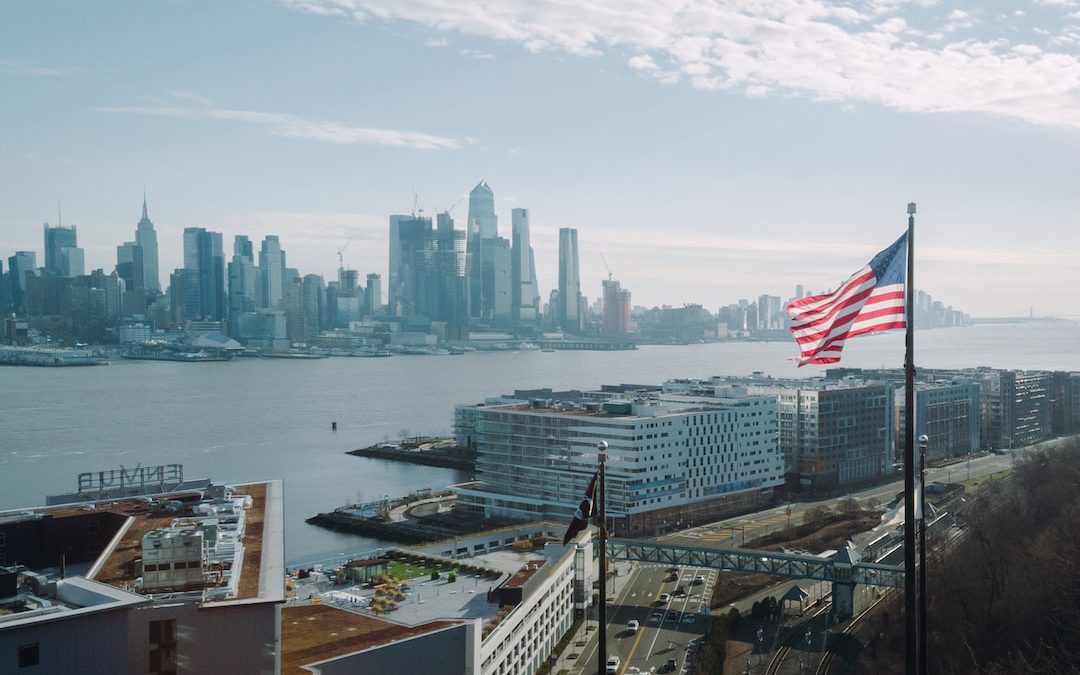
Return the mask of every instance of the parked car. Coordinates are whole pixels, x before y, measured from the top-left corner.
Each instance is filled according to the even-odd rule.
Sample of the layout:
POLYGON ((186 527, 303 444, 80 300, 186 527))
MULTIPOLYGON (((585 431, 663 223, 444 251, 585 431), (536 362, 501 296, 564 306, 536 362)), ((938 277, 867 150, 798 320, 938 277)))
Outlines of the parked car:
POLYGON ((687 590, 685 585, 679 585, 674 592, 675 597, 682 597, 687 594, 687 590))
POLYGON ((621 661, 620 657, 616 656, 611 656, 607 659, 605 671, 607 675, 616 675, 618 671, 621 661))
POLYGON ((674 672, 677 668, 677 660, 674 658, 669 658, 664 664, 660 672, 674 672))
POLYGON ((663 593, 658 596, 657 600, 657 604, 664 605, 668 604, 671 599, 671 595, 667 593, 663 593))
POLYGON ((700 585, 704 584, 706 580, 704 576, 698 575, 693 580, 693 585, 700 585))

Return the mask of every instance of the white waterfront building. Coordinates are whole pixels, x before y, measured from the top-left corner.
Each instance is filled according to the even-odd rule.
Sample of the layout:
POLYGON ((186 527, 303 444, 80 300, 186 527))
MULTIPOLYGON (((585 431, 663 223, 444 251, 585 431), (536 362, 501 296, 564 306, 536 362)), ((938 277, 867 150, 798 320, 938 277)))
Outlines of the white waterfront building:
POLYGON ((617 536, 648 534, 751 509, 771 501, 774 488, 783 484, 783 458, 777 446, 777 402, 775 396, 750 396, 738 388, 722 388, 705 395, 642 391, 604 401, 567 402, 540 399, 474 406, 466 414, 459 406, 456 421, 471 428, 456 430, 459 437, 470 437, 477 452, 477 482, 456 487, 460 508, 494 516, 533 519, 570 520, 596 468, 596 442, 608 442, 606 513, 617 536))

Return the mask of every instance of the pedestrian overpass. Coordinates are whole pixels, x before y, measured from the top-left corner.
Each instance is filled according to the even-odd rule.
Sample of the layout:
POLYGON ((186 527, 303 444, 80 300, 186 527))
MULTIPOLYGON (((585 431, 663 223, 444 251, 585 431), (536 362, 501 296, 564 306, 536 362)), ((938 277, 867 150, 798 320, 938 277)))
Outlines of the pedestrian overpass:
POLYGON ((853 608, 854 588, 858 584, 900 588, 904 587, 904 572, 902 567, 858 561, 858 555, 849 545, 829 559, 809 554, 797 554, 737 549, 693 547, 631 540, 611 539, 606 542, 608 560, 624 560, 678 566, 704 567, 737 572, 761 573, 785 577, 832 582, 834 608, 840 616, 850 616, 853 608))

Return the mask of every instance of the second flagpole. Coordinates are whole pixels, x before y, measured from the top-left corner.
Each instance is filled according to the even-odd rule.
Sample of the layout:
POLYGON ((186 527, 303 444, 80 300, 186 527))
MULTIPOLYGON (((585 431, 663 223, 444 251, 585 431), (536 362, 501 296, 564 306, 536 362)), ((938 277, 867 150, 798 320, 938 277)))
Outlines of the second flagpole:
POLYGON ((598 505, 599 527, 599 609, 598 616, 599 620, 598 643, 598 673, 604 673, 606 668, 607 652, 606 635, 607 631, 606 610, 606 569, 607 565, 606 538, 606 479, 605 475, 606 455, 608 444, 604 441, 597 442, 599 471, 598 488, 599 492, 598 505))

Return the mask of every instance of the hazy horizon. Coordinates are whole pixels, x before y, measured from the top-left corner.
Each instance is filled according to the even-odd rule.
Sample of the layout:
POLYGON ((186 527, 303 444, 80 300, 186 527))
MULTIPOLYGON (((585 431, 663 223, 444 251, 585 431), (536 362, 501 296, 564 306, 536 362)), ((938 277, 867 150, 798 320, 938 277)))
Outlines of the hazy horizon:
POLYGON ((595 300, 608 264, 638 305, 700 303, 709 309, 766 293, 790 298, 797 283, 815 291, 834 287, 902 233, 907 201, 918 202, 915 287, 973 316, 1080 315, 1072 288, 1080 278, 1078 211, 1071 166, 1079 148, 1080 14, 1072 1, 1010 7, 961 9, 867 0, 847 7, 823 1, 600 4, 568 16, 560 3, 505 1, 480 10, 434 2, 386 3, 375 0, 298 0, 230 5, 195 0, 181 3, 9 3, 0 9, 0 81, 5 86, 0 174, 8 192, 0 212, 0 256, 33 249, 42 261, 42 222, 56 223, 59 199, 65 224, 77 224, 88 269, 114 267, 116 246, 133 238, 144 187, 158 234, 162 283, 182 261, 182 229, 196 225, 232 236, 278 234, 293 268, 334 278, 338 249, 354 236, 343 256, 349 268, 386 275, 388 215, 412 211, 415 191, 426 216, 453 206, 458 228, 465 227, 468 189, 484 178, 495 192, 501 235, 509 237, 511 207, 530 208, 538 277, 543 295, 556 283, 557 228, 578 227, 584 294, 595 300))

